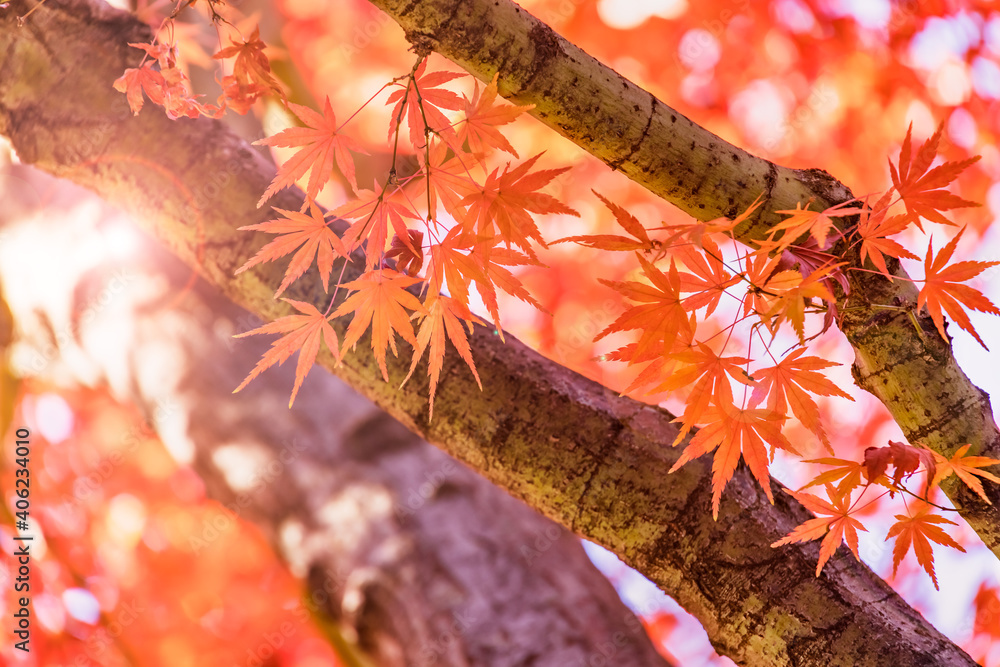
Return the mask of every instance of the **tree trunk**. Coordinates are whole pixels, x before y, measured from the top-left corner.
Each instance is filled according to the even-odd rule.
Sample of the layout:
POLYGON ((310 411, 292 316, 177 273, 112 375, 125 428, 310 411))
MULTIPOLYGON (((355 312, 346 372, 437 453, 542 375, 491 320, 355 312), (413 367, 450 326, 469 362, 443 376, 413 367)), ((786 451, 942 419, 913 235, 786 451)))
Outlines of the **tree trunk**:
MULTIPOLYGON (((445 358, 433 422, 427 422, 426 378, 397 389, 408 368, 409 358, 389 358, 391 383, 384 383, 371 353, 352 353, 339 365, 322 353, 318 361, 411 429, 560 523, 616 552, 699 618, 718 651, 748 665, 884 665, 973 664, 971 659, 932 628, 882 581, 842 548, 818 578, 814 576, 818 545, 807 544, 774 551, 767 546, 810 516, 799 504, 776 489, 774 507, 742 466, 727 487, 718 521, 712 521, 709 465, 695 460, 673 475, 666 474, 680 454, 668 446, 677 432, 669 412, 622 397, 538 355, 508 335, 506 345, 487 327, 477 327, 470 341, 485 391, 480 393, 469 371, 452 357, 445 358)), ((170 122, 158 109, 146 109, 136 118, 108 83, 139 59, 124 43, 144 41, 145 29, 120 13, 85 0, 50 0, 34 14, 31 30, 16 30, 13 14, 23 13, 23 2, 11 2, 12 14, 1 17, 0 32, 9 43, 0 61, 0 132, 10 136, 21 158, 50 172, 77 181, 135 214, 163 243, 237 303, 265 320, 288 314, 288 308, 271 297, 281 271, 270 264, 232 278, 236 268, 262 244, 263 236, 234 231, 266 217, 254 204, 274 174, 274 167, 216 122, 201 119, 170 122)), ((297 280, 285 296, 326 306, 320 280, 297 280)), ((301 207, 301 193, 289 190, 277 195, 272 205, 289 210, 301 207)), ((346 266, 345 280, 356 276, 354 264, 346 266)))

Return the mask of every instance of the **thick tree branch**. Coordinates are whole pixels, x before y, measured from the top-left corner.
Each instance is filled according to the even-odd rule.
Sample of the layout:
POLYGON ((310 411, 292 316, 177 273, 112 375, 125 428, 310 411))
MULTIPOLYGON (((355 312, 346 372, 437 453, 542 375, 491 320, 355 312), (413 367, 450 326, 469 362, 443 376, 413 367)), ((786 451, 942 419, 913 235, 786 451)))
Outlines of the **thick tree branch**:
MULTIPOLYGON (((668 412, 624 398, 544 358, 510 337, 504 345, 491 329, 478 326, 472 338, 475 359, 487 391, 480 393, 467 369, 450 357, 445 360, 433 424, 427 422, 426 379, 397 388, 408 367, 408 359, 390 359, 391 382, 385 384, 370 353, 350 354, 339 367, 328 354, 319 361, 407 426, 548 516, 618 553, 699 618, 718 651, 744 663, 766 665, 883 665, 972 664, 972 660, 930 626, 873 573, 841 549, 818 578, 814 576, 818 545, 812 544, 774 551, 766 547, 810 515, 776 487, 773 507, 744 468, 739 469, 725 492, 718 522, 712 521, 708 462, 697 460, 672 476, 667 474, 679 452, 668 447, 677 431, 668 412)), ((274 167, 214 121, 168 121, 158 109, 146 109, 135 119, 108 83, 138 58, 124 43, 143 40, 145 31, 128 17, 90 0, 50 0, 33 15, 38 22, 19 32, 13 17, 25 7, 17 0, 0 20, 0 132, 10 136, 22 159, 90 187, 143 219, 167 246, 235 301, 266 320, 289 312, 271 297, 282 270, 273 265, 232 277, 235 270, 264 239, 234 229, 266 217, 253 206, 274 173, 274 167)), ((307 276, 286 293, 290 298, 326 305, 320 281, 307 276)), ((286 191, 273 204, 289 210, 301 206, 301 193, 286 191)), ((348 280, 357 267, 347 266, 348 280)))
MULTIPOLYGON (((139 405, 174 454, 197 469, 212 495, 237 516, 255 522, 309 587, 307 599, 358 637, 358 644, 382 667, 515 667, 531 662, 558 667, 588 665, 599 655, 625 667, 666 667, 636 618, 592 564, 575 537, 418 438, 328 373, 313 373, 293 410, 286 407, 294 368, 286 365, 235 397, 231 391, 266 349, 267 341, 230 337, 260 322, 203 283, 187 284, 192 272, 146 236, 130 259, 96 258, 78 252, 124 221, 113 208, 93 206, 94 195, 21 166, 11 181, 48 193, 45 209, 11 221, 11 206, 0 212, 0 281, 24 341, 34 349, 19 356, 27 371, 90 385, 107 384, 119 398, 139 405)), ((233 520, 226 513, 195 532, 196 548, 206 548, 233 520)))
MULTIPOLYGON (((848 188, 822 170, 792 170, 750 154, 707 131, 572 44, 510 0, 370 0, 399 23, 417 50, 434 49, 486 82, 498 73, 500 93, 517 104, 534 104, 533 115, 586 150, 662 198, 704 222, 723 215, 732 218, 750 206, 763 191, 765 198, 759 213, 737 229, 738 238, 745 242, 761 239, 780 216, 775 213, 813 200, 820 208, 850 200, 853 196, 848 188)), ((1000 438, 987 395, 970 381, 954 360, 949 341, 943 341, 927 314, 917 314, 918 330, 909 316, 916 312, 917 291, 897 262, 892 262, 896 274, 904 279, 890 283, 880 276, 848 270, 852 293, 840 301, 840 326, 855 350, 854 376, 859 386, 875 395, 885 404, 912 444, 917 441, 948 457, 967 442, 977 454, 1000 458, 1000 438)), ((988 485, 989 505, 953 477, 942 485, 951 500, 989 548, 1000 558, 1000 485, 988 485)), ((848 257, 852 266, 862 266, 857 255, 848 257)))

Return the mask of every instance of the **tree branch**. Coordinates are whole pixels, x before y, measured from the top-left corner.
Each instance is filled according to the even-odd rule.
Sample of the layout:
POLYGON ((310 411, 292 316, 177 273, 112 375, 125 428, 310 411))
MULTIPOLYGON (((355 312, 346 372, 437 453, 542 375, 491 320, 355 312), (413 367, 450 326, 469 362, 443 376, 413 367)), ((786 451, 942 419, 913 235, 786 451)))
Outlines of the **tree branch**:
MULTIPOLYGON (((811 515, 777 488, 773 507, 742 466, 727 487, 718 522, 712 521, 709 464, 697 460, 673 475, 666 474, 679 453, 668 446, 677 432, 669 412, 622 397, 538 355, 510 336, 504 345, 491 329, 477 326, 470 343, 487 392, 480 393, 468 369, 449 355, 438 387, 435 422, 427 423, 426 378, 398 388, 410 360, 389 358, 390 383, 384 383, 371 353, 350 354, 340 366, 323 353, 318 361, 407 426, 550 517, 616 552, 700 619, 718 651, 748 665, 870 665, 973 664, 970 658, 931 627, 880 579, 841 548, 817 579, 814 575, 819 546, 810 544, 774 551, 766 547, 811 515)), ((135 214, 171 249, 237 303, 268 321, 289 312, 271 297, 282 271, 273 264, 232 277, 237 267, 264 241, 263 236, 235 232, 236 227, 265 219, 254 203, 274 174, 273 166, 216 122, 201 119, 172 122, 150 107, 134 118, 109 83, 139 58, 124 45, 148 36, 132 18, 88 0, 50 0, 34 14, 38 22, 19 32, 13 16, 23 12, 24 0, 15 0, 0 18, 0 34, 7 45, 0 57, 0 132, 10 136, 22 159, 89 187, 135 214)), ((289 298, 325 305, 326 297, 314 272, 287 291, 289 298)), ((285 190, 272 204, 289 210, 301 207, 301 193, 285 190)), ((357 275, 357 266, 347 265, 347 280, 357 275)))
MULTIPOLYGON (((553 129, 657 195, 704 222, 722 216, 734 218, 764 192, 764 201, 758 212, 736 230, 737 238, 747 243, 764 238, 768 229, 782 218, 775 211, 794 209, 814 198, 818 210, 853 199, 849 189, 821 169, 793 170, 750 154, 702 128, 565 39, 510 0, 370 0, 398 22, 416 48, 435 50, 486 82, 498 73, 500 94, 519 105, 535 104, 532 114, 553 129)), ((853 374, 858 385, 882 400, 911 443, 918 442, 947 457, 968 442, 972 453, 1000 459, 1000 437, 987 394, 973 384, 955 362, 949 341, 942 340, 928 314, 916 312, 917 290, 909 280, 888 281, 879 275, 847 270, 852 292, 839 300, 840 326, 856 352, 853 374), (889 304, 899 308, 891 313, 876 306, 889 304), (911 324, 910 313, 916 313, 919 331, 911 324)), ((991 550, 1000 558, 1000 485, 987 484, 988 505, 954 476, 941 485, 960 513, 991 550)), ((897 261, 891 260, 895 275, 909 278, 897 261)), ((862 265, 856 251, 847 257, 853 267, 862 265)))
MULTIPOLYGON (((268 346, 266 340, 234 340, 232 336, 261 322, 200 281, 190 286, 191 270, 146 237, 129 259, 96 261, 78 252, 100 238, 103 224, 124 224, 116 210, 93 206, 94 195, 21 166, 12 181, 49 194, 46 208, 12 222, 9 207, 0 212, 0 278, 23 340, 36 351, 21 356, 30 372, 93 386, 107 384, 118 398, 140 406, 174 455, 200 472, 211 495, 229 509, 219 519, 224 531, 234 515, 256 523, 295 573, 305 578, 312 609, 348 628, 376 664, 386 667, 514 667, 534 661, 556 667, 583 666, 612 649, 616 666, 666 667, 636 618, 592 564, 575 537, 418 438, 328 373, 312 373, 300 401, 290 410, 286 407, 294 372, 290 365, 271 373, 236 397, 231 391, 268 346)), ((215 519, 195 533, 195 549, 211 546, 215 519)))

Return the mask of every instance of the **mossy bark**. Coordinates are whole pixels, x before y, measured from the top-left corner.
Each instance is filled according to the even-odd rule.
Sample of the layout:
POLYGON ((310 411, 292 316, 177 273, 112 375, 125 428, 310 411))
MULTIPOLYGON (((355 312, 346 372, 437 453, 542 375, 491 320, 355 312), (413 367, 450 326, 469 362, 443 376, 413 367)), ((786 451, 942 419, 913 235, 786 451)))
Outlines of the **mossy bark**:
MULTIPOLYGON (((371 0, 399 23, 417 50, 436 50, 484 81, 499 73, 499 92, 517 104, 534 104, 533 115, 612 167, 703 222, 722 216, 733 218, 763 193, 761 209, 735 231, 742 242, 758 241, 782 217, 775 213, 813 200, 813 209, 846 202, 853 197, 849 189, 824 171, 790 169, 752 155, 705 130, 563 38, 510 0, 371 0)), ((851 288, 849 295, 840 295, 838 324, 856 351, 853 373, 858 385, 883 401, 911 443, 921 443, 948 457, 967 442, 972 444, 971 453, 1000 459, 1000 438, 987 395, 973 384, 955 362, 949 341, 942 341, 929 316, 916 310, 916 291, 897 262, 891 262, 900 280, 890 283, 883 277, 845 269, 851 288)), ((952 501, 987 546, 1000 558, 1000 485, 988 485, 989 505, 953 477, 942 486, 952 501)), ((862 266, 856 255, 849 257, 852 266, 862 266)))
MULTIPOLYGON (((816 578, 816 543, 773 550, 768 546, 811 515, 775 486, 773 507, 742 466, 726 489, 718 521, 712 521, 709 462, 701 459, 668 476, 679 450, 668 447, 677 432, 669 412, 625 398, 538 355, 510 336, 504 344, 491 328, 477 327, 471 338, 473 353, 486 390, 481 393, 468 370, 451 355, 446 358, 437 395, 434 422, 428 422, 424 370, 400 390, 410 354, 388 359, 391 381, 385 384, 365 341, 339 365, 322 353, 318 361, 408 427, 551 518, 614 551, 699 617, 718 651, 745 665, 973 665, 973 661, 910 608, 878 577, 842 548, 816 578)), ((25 0, 14 0, 0 19, 0 132, 10 137, 22 160, 82 184, 133 213, 169 248, 235 302, 268 321, 290 311, 271 297, 283 269, 269 264, 233 278, 236 268, 267 240, 235 229, 264 219, 270 214, 254 204, 274 174, 273 166, 217 122, 202 119, 171 121, 151 106, 132 118, 124 99, 109 84, 128 66, 134 66, 140 55, 125 44, 147 39, 147 31, 130 17, 91 0, 47 0, 24 29, 17 29, 15 16, 27 10, 25 0)), ((715 191, 702 215, 723 214, 757 197, 753 189, 772 180, 771 213, 779 200, 773 194, 782 182, 792 188, 779 205, 785 207, 812 186, 810 179, 754 177, 760 180, 738 199, 716 186, 715 179, 738 173, 728 166, 700 186, 676 184, 692 196, 715 191)), ((285 292, 289 298, 325 305, 327 297, 314 271, 285 292)), ((302 193, 285 190, 271 204, 290 210, 300 207, 302 193)), ((607 154, 622 167, 648 151, 640 147, 607 154)), ((704 134, 703 150, 722 150, 722 144, 704 134)), ((533 34, 551 44, 552 32, 536 28, 533 34)), ((512 21, 522 10, 513 10, 495 20, 512 21)), ((532 79, 550 75, 539 69, 532 79)))

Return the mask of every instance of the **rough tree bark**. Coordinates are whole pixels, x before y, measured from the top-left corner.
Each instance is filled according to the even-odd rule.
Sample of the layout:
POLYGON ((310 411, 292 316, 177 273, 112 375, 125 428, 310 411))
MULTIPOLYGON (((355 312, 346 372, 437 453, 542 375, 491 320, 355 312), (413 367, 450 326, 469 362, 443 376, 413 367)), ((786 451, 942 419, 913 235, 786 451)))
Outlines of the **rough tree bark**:
MULTIPOLYGON (((636 618, 589 560, 577 538, 423 441, 327 372, 311 374, 301 401, 286 408, 294 370, 289 365, 234 397, 232 390, 267 347, 266 341, 232 339, 231 335, 260 322, 201 281, 190 286, 191 270, 146 237, 131 259, 99 262, 78 250, 99 237, 101 225, 122 215, 92 202, 94 195, 21 166, 12 181, 46 193, 44 209, 11 221, 12 201, 0 211, 0 286, 18 326, 20 340, 34 349, 20 355, 22 367, 33 373, 92 386, 108 385, 118 398, 137 404, 176 456, 199 471, 210 494, 237 515, 258 525, 297 575, 306 577, 309 603, 352 633, 365 653, 383 667, 512 667, 529 664, 572 667, 608 660, 624 667, 666 667, 636 618)), ((211 541, 210 530, 197 531, 198 546, 211 541)))
MULTIPOLYGON (((744 664, 779 665, 973 664, 971 660, 900 600, 885 583, 841 549, 816 579, 817 544, 772 551, 767 546, 810 515, 775 487, 776 504, 772 507, 745 469, 738 470, 723 499, 718 523, 711 519, 708 463, 697 460, 670 477, 666 473, 680 452, 668 446, 677 432, 669 412, 622 397, 545 359, 510 337, 504 345, 490 328, 478 327, 472 337, 473 353, 487 391, 480 393, 467 369, 446 358, 433 423, 427 423, 426 380, 397 389, 410 360, 389 359, 392 382, 385 384, 370 354, 352 354, 338 367, 329 355, 318 360, 404 424, 548 516, 618 553, 699 618, 718 651, 744 664)), ((151 108, 132 119, 125 103, 107 84, 139 58, 124 43, 144 40, 145 28, 105 6, 81 0, 50 0, 35 13, 29 29, 18 31, 13 15, 23 12, 24 2, 12 2, 10 14, 0 16, 0 34, 9 45, 0 53, 0 132, 10 137, 21 158, 57 175, 77 181, 133 212, 172 250, 237 303, 267 320, 288 313, 284 305, 271 299, 281 269, 271 266, 232 277, 235 270, 264 239, 233 230, 266 217, 254 204, 274 173, 274 167, 217 123, 205 120, 171 122, 151 108)), ((318 281, 300 280, 287 293, 290 298, 317 303, 326 298, 318 281)), ((301 206, 301 193, 287 190, 271 203, 284 209, 301 206)))
MULTIPOLYGON (((793 170, 749 154, 702 128, 566 40, 510 0, 370 0, 397 21, 417 50, 435 50, 486 82, 499 73, 499 93, 516 104, 535 104, 532 114, 564 136, 662 198, 704 222, 721 216, 733 218, 763 193, 761 209, 736 230, 737 238, 747 243, 765 237, 768 229, 782 218, 775 211, 792 209, 812 199, 820 209, 853 199, 849 189, 821 169, 793 170)), ((882 400, 911 443, 919 442, 948 457, 967 442, 978 454, 1000 459, 1000 437, 987 394, 971 383, 954 358, 949 341, 942 340, 928 314, 916 312, 917 290, 910 280, 888 281, 878 275, 847 270, 851 293, 839 296, 839 326, 855 349, 856 357, 852 371, 858 385, 882 400), (909 314, 916 313, 920 331, 914 327, 909 314)), ((988 485, 989 505, 954 477, 942 486, 954 505, 992 551, 1000 558, 1000 485, 988 485)), ((896 276, 908 277, 895 259, 889 268, 896 276)), ((847 256, 853 266, 862 266, 857 253, 847 256)))

